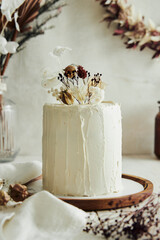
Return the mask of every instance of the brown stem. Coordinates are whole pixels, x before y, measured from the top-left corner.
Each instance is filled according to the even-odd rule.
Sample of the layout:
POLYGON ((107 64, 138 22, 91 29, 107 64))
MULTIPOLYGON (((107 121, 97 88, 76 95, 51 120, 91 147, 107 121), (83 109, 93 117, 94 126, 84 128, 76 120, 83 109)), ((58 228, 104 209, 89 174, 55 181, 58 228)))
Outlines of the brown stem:
POLYGON ((0 94, 0 114, 2 110, 3 100, 3 96, 4 95, 0 94))
POLYGON ((37 177, 32 179, 29 181, 23 184, 23 185, 27 185, 26 186, 34 182, 42 179, 42 175, 41 175, 37 177))
MULTIPOLYGON (((3 69, 1 73, 2 77, 3 76, 7 66, 8 66, 8 63, 11 55, 12 54, 8 53, 6 58, 5 61, 3 69)), ((19 31, 15 30, 12 38, 11 41, 15 41, 15 40, 17 36, 18 32, 19 31)))

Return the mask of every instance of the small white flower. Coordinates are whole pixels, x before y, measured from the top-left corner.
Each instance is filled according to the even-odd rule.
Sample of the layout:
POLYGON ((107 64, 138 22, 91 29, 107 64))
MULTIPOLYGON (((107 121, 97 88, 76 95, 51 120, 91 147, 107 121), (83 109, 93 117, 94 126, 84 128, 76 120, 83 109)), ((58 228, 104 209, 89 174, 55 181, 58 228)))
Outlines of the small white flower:
POLYGON ((23 4, 24 0, 2 0, 1 3, 1 10, 2 14, 6 16, 7 20, 8 21, 12 21, 12 15, 18 7, 19 7, 23 4))
POLYGON ((0 35, 0 52, 1 54, 5 54, 5 55, 9 53, 13 54, 14 53, 15 53, 18 46, 19 46, 18 43, 14 42, 15 41, 11 41, 7 42, 7 41, 4 37, 0 35))
POLYGON ((72 49, 68 47, 57 46, 53 51, 53 55, 58 56, 56 57, 60 57, 67 51, 71 51, 72 49))
POLYGON ((53 88, 59 85, 60 83, 60 81, 58 79, 58 75, 59 73, 52 72, 49 68, 46 68, 43 73, 43 78, 42 83, 41 83, 44 88, 53 88))
POLYGON ((90 86, 89 90, 92 95, 91 95, 90 99, 90 103, 93 104, 102 102, 104 98, 104 93, 105 93, 103 89, 101 89, 98 87, 96 87, 90 86))

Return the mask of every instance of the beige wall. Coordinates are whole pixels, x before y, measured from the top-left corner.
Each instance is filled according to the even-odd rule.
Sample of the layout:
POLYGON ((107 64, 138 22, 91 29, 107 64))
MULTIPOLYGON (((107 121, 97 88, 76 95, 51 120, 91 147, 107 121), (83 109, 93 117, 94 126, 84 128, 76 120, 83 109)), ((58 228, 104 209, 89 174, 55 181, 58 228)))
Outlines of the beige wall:
MULTIPOLYGON (((102 73, 104 81, 107 83, 106 96, 106 100, 112 100, 121 104, 123 117, 123 152, 128 154, 138 154, 151 153, 153 150, 154 126, 154 118, 157 111, 156 101, 160 98, 160 62, 151 60, 152 52, 146 50, 142 53, 137 50, 126 50, 122 41, 117 37, 112 36, 113 29, 107 29, 106 23, 100 23, 104 11, 97 1, 91 0, 68 0, 68 6, 63 9, 61 14, 58 19, 54 20, 55 28, 49 31, 44 35, 34 39, 28 43, 26 49, 12 58, 6 73, 9 77, 8 95, 16 102, 19 112, 19 140, 21 148, 21 153, 37 155, 41 153, 41 135, 42 107, 43 103, 47 101, 48 96, 41 87, 41 69, 48 65, 54 67, 54 62, 47 54, 57 45, 70 46, 73 50, 71 55, 66 55, 64 63, 68 64, 73 63, 81 64, 93 73, 96 71, 102 73)), ((159 13, 160 3, 158 0, 133 0, 132 2, 136 4, 136 9, 160 24, 160 17, 159 13)))

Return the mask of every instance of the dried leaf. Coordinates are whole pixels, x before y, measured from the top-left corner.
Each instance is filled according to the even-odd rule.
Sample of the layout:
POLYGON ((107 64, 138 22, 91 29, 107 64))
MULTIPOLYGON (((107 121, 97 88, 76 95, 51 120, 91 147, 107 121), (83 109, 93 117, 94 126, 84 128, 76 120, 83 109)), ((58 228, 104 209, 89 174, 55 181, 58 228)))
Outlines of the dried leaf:
POLYGON ((61 92, 60 97, 61 101, 65 104, 70 105, 74 103, 74 100, 72 96, 69 92, 69 91, 66 90, 61 92))

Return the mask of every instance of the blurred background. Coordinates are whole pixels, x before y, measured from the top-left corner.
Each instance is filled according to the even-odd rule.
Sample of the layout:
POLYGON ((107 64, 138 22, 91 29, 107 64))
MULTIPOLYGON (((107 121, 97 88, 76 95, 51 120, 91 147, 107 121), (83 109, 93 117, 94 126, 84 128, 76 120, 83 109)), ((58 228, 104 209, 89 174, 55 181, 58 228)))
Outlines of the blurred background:
MULTIPOLYGON (((42 69, 47 66, 56 69, 56 61, 48 55, 57 45, 71 47, 73 52, 66 54, 63 61, 64 66, 73 63, 82 65, 88 70, 93 73, 98 72, 103 74, 103 79, 107 85, 105 99, 117 102, 121 105, 123 120, 123 154, 148 154, 153 153, 154 135, 154 119, 158 110, 156 101, 160 99, 160 61, 151 59, 153 52, 149 50, 145 50, 141 52, 137 50, 127 50, 124 45, 123 41, 118 37, 113 36, 113 30, 112 25, 108 30, 106 22, 100 22, 104 14, 104 10, 96 0, 67 0, 67 6, 62 8, 62 12, 59 17, 53 20, 55 28, 47 31, 44 35, 39 36, 29 41, 23 51, 13 56, 7 69, 6 74, 8 77, 8 97, 14 100, 17 104, 19 119, 18 137, 22 155, 41 155, 42 123, 42 109, 45 102, 53 101, 41 86, 41 81, 42 69)), ((159 12, 160 2, 157 0, 131 0, 132 4, 134 4, 137 12, 141 12, 147 18, 151 18, 156 24, 160 25, 160 17, 159 12)))

